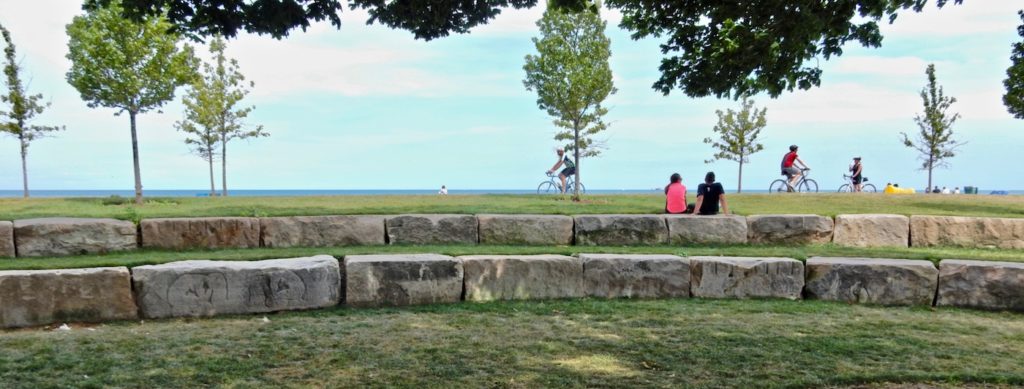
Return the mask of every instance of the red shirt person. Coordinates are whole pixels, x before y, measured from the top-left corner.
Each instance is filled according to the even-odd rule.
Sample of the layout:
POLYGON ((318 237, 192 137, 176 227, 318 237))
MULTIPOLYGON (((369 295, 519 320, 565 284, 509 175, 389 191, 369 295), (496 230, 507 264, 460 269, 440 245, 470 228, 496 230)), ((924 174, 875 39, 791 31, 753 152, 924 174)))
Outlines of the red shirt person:
POLYGON ((686 186, 681 181, 681 177, 678 173, 674 173, 670 178, 670 183, 665 188, 666 200, 665 213, 676 214, 683 213, 687 210, 686 195, 686 186))
POLYGON ((789 180, 789 186, 788 191, 792 191, 796 184, 802 174, 802 172, 799 166, 801 166, 805 169, 810 170, 810 168, 799 158, 797 153, 798 149, 798 145, 791 145, 788 153, 784 155, 781 166, 782 174, 787 176, 789 180))

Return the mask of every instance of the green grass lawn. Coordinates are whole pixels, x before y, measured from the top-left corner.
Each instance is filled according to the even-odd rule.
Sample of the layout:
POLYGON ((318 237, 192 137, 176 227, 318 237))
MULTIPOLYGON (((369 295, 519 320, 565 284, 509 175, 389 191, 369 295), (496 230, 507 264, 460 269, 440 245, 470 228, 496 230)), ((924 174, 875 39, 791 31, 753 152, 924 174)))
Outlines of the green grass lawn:
POLYGON ((717 246, 644 246, 633 247, 619 246, 503 246, 481 245, 364 246, 309 248, 271 248, 186 251, 182 252, 147 250, 100 255, 42 258, 21 258, 0 260, 0 270, 27 270, 116 266, 136 266, 194 259, 227 260, 253 260, 300 257, 321 254, 332 255, 339 258, 350 254, 435 253, 455 256, 481 254, 551 254, 574 255, 580 253, 629 253, 672 254, 684 256, 705 256, 789 257, 802 260, 814 256, 923 259, 937 262, 942 259, 964 259, 1024 262, 1024 250, 952 248, 852 248, 828 244, 824 245, 792 246, 729 245, 717 246))
MULTIPOLYGON (((98 198, 76 198, 0 199, 0 221, 39 217, 62 216, 85 217, 110 217, 128 220, 159 217, 322 215, 339 214, 461 213, 466 214, 491 213, 580 214, 613 213, 661 213, 664 205, 664 196, 652 195, 604 195, 586 196, 582 202, 574 202, 565 197, 528 195, 370 196, 180 198, 153 198, 141 207, 98 198)), ((1024 196, 950 195, 819 194, 727 194, 731 211, 740 215, 795 213, 830 215, 853 213, 883 213, 913 215, 960 215, 1002 217, 1024 217, 1024 196)))
POLYGON ((227 317, 197 320, 165 320, 111 323, 85 327, 73 324, 71 331, 32 329, 0 332, 0 388, 74 387, 407 387, 411 388, 490 387, 531 388, 548 387, 807 387, 925 383, 954 388, 967 384, 1024 385, 1024 322, 1019 314, 920 308, 886 308, 810 301, 724 300, 683 299, 635 301, 576 300, 444 305, 396 309, 336 309, 271 315, 227 317))

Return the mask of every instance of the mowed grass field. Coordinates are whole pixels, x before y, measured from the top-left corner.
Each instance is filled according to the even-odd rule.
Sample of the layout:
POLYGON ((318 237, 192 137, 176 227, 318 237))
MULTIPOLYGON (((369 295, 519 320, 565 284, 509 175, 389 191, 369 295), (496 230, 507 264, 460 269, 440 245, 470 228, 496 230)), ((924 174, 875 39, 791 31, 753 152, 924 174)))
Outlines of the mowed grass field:
MULTIPOLYGON (((557 214, 567 215, 613 213, 663 213, 664 197, 656 192, 649 195, 601 195, 585 196, 582 202, 574 202, 565 196, 515 195, 430 195, 352 196, 183 198, 151 198, 142 206, 134 206, 129 199, 77 198, 0 198, 0 220, 61 216, 76 217, 109 217, 129 220, 162 217, 247 216, 275 216, 365 214, 439 213, 479 214, 484 213, 557 214)), ((879 213, 913 215, 952 215, 1002 217, 1024 217, 1024 196, 956 195, 905 195, 824 193, 812 194, 730 194, 727 198, 731 212, 742 215, 797 213, 827 215, 858 213, 879 213)), ((691 193, 690 202, 695 201, 691 193)))
POLYGON ((1011 387, 1024 385, 1024 321, 1019 314, 924 308, 888 308, 806 301, 673 299, 675 300, 584 300, 471 303, 390 309, 335 309, 254 316, 110 323, 92 326, 71 325, 71 330, 35 329, 0 332, 0 386, 7 388, 77 387, 185 388, 206 387, 314 387, 495 388, 672 387, 740 388, 771 387, 1011 387))

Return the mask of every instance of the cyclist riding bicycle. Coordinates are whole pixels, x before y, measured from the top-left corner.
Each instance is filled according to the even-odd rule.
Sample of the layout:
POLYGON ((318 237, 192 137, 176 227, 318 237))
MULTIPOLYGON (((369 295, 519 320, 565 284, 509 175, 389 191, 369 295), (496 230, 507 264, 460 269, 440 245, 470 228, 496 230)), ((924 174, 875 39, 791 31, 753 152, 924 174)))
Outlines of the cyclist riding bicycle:
POLYGON ((862 192, 863 172, 863 167, 861 164, 861 157, 853 157, 854 164, 850 168, 852 175, 851 179, 853 190, 853 192, 862 192))
POLYGON ((791 145, 788 153, 784 155, 781 166, 781 174, 787 176, 788 180, 788 186, 787 191, 790 192, 794 191, 795 186, 803 172, 796 166, 802 166, 803 169, 810 170, 810 168, 799 158, 797 153, 798 149, 798 145, 791 145))
POLYGON ((546 172, 550 174, 557 170, 559 167, 564 165, 565 167, 559 174, 559 178, 561 183, 560 188, 561 193, 565 194, 567 189, 566 186, 566 180, 568 176, 575 174, 576 168, 575 164, 565 153, 563 148, 560 147, 556 149, 556 153, 559 159, 551 169, 546 172))

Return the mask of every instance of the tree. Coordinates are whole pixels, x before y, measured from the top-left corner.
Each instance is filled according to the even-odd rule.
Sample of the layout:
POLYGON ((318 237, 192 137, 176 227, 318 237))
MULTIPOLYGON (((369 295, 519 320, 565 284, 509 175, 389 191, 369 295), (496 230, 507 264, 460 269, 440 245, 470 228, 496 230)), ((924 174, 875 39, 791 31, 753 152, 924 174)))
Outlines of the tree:
POLYGON ((715 110, 719 121, 712 130, 720 136, 717 141, 709 137, 704 139, 704 143, 711 145, 718 152, 709 160, 704 163, 710 163, 716 160, 728 160, 738 162, 739 166, 737 193, 742 192, 742 179, 743 165, 749 162, 749 156, 764 149, 763 145, 756 142, 760 132, 767 124, 766 117, 766 107, 759 110, 754 107, 754 101, 744 97, 739 113, 728 108, 724 114, 721 110, 715 110))
POLYGON ((167 32, 171 25, 162 17, 155 16, 136 22, 122 18, 120 6, 114 1, 105 8, 94 8, 82 16, 76 16, 67 27, 69 38, 69 52, 66 57, 73 63, 66 76, 68 82, 77 89, 90 108, 107 107, 116 109, 115 114, 127 113, 130 119, 135 185, 135 202, 142 205, 142 186, 140 170, 136 119, 138 115, 160 107, 173 99, 176 87, 186 84, 194 77, 195 60, 189 45, 178 46, 181 37, 167 32))
MULTIPOLYGON (((735 1, 709 0, 670 1, 644 0, 606 0, 607 5, 622 12, 623 18, 620 26, 632 32, 633 38, 662 37, 666 39, 661 48, 665 56, 660 67, 662 76, 652 87, 665 94, 678 88, 691 97, 753 95, 763 91, 774 97, 796 88, 809 89, 819 85, 822 73, 817 61, 842 55, 845 43, 856 42, 866 47, 881 47, 882 37, 877 23, 884 19, 891 23, 905 10, 921 11, 929 0, 757 0, 735 1)), ((221 35, 234 36, 239 30, 282 37, 295 27, 306 28, 311 20, 330 20, 333 25, 340 27, 339 13, 346 2, 338 0, 221 1, 204 0, 124 0, 127 15, 136 18, 157 14, 166 9, 176 29, 200 36, 221 35)), ((375 22, 413 32, 416 38, 427 40, 443 37, 453 32, 463 33, 492 19, 505 7, 528 8, 537 5, 537 0, 405 0, 401 1, 348 0, 349 7, 366 9, 370 15, 369 23, 375 22)), ((592 0, 549 0, 549 7, 577 11, 593 5, 592 0)), ((115 0, 86 0, 86 7, 95 7, 115 0)), ((940 9, 951 0, 934 0, 940 9)))
POLYGON ((615 93, 609 61, 610 53, 610 40, 604 33, 606 24, 594 10, 571 11, 549 8, 537 24, 542 37, 532 39, 539 55, 526 55, 524 68, 526 75, 524 83, 527 90, 537 91, 537 106, 555 118, 554 124, 566 130, 557 132, 554 138, 561 141, 572 140, 565 149, 573 151, 576 170, 575 177, 574 198, 579 199, 580 179, 580 158, 598 155, 600 150, 594 147, 592 136, 606 129, 609 125, 601 119, 609 111, 601 104, 609 95, 615 93))
POLYGON ((934 64, 929 64, 926 71, 928 79, 928 84, 920 93, 924 107, 924 114, 918 114, 914 119, 920 129, 916 140, 911 140, 906 133, 901 132, 902 140, 905 146, 917 150, 921 155, 922 165, 921 170, 928 170, 928 188, 932 187, 932 172, 935 167, 948 166, 947 159, 954 157, 956 148, 966 143, 953 140, 952 124, 961 116, 957 113, 948 113, 950 106, 957 101, 956 98, 944 95, 942 87, 937 85, 934 64))
POLYGON ((27 163, 27 153, 29 144, 34 140, 51 132, 63 129, 59 126, 43 126, 30 124, 36 116, 41 114, 51 104, 39 102, 44 97, 40 94, 32 95, 27 94, 20 77, 20 68, 16 58, 16 49, 9 32, 4 26, 0 24, 0 32, 6 45, 4 52, 5 56, 4 73, 6 79, 7 93, 0 96, 0 102, 8 106, 9 111, 0 111, 0 132, 6 132, 17 138, 20 146, 20 150, 23 184, 23 197, 29 198, 27 163))
MULTIPOLYGON (((225 57, 226 42, 221 38, 216 36, 210 43, 210 51, 213 56, 214 64, 204 63, 202 75, 194 80, 188 93, 183 100, 186 118, 176 124, 179 130, 191 136, 184 141, 192 147, 192 151, 208 162, 210 178, 210 196, 216 196, 214 181, 213 162, 219 150, 222 164, 222 196, 227 196, 226 173, 227 160, 226 153, 227 142, 234 139, 269 136, 260 125, 253 130, 245 130, 243 121, 255 107, 234 108, 249 92, 244 86, 245 77, 240 73, 237 61, 225 57)), ((254 86, 250 81, 249 86, 254 86)))
MULTIPOLYGON (((1004 104, 1007 108, 1009 112, 1019 119, 1024 119, 1024 41, 1012 44, 1011 65, 1007 70, 1007 78, 1003 81, 1006 88, 1006 93, 1003 97, 1004 104)), ((1022 24, 1017 29, 1019 35, 1024 39, 1024 11, 1019 11, 1018 14, 1022 20, 1022 24)))

